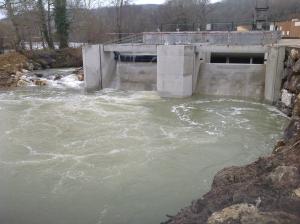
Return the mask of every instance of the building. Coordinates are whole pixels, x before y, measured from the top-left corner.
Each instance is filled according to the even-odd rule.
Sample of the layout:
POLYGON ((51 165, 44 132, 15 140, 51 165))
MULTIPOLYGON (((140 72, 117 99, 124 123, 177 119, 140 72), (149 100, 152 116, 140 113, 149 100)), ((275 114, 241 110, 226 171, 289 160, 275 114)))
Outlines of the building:
POLYGON ((300 38, 300 19, 291 19, 293 20, 285 21, 275 22, 275 30, 281 31, 282 37, 285 38, 300 38))

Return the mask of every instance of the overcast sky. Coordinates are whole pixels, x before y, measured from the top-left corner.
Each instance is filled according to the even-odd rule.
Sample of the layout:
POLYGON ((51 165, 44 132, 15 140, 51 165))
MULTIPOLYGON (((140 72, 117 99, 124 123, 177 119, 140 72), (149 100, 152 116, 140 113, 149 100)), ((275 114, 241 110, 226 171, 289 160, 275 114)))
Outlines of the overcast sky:
MULTIPOLYGON (((160 4, 165 2, 165 0, 135 0, 135 3, 138 4, 148 4, 146 3, 151 4, 160 4)), ((211 0, 211 2, 216 2, 221 0, 211 0)))

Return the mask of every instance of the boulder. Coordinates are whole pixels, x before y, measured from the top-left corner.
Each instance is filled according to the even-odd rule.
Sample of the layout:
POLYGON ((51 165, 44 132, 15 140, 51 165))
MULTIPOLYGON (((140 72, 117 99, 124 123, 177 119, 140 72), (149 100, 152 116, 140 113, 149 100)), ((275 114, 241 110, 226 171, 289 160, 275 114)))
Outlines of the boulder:
POLYGON ((27 81, 28 80, 20 79, 17 83, 17 87, 22 87, 27 86, 31 83, 27 81))
POLYGON ((284 132, 284 141, 287 142, 291 139, 292 139, 298 135, 299 132, 300 134, 300 120, 298 119, 295 119, 291 120, 291 121, 288 126, 284 132))
POLYGON ((76 74, 77 79, 80 81, 84 81, 84 73, 83 68, 78 68, 80 69, 76 69, 74 72, 74 74, 76 74))
POLYGON ((213 213, 209 218, 207 222, 207 224, 211 224, 236 223, 240 222, 242 217, 246 215, 250 215, 253 216, 258 213, 258 209, 253 205, 249 204, 236 204, 229 207, 225 208, 221 211, 213 213))
POLYGON ((53 80, 55 81, 59 80, 63 78, 63 76, 59 74, 55 74, 53 80))
POLYGON ((299 219, 293 215, 285 212, 259 212, 252 215, 248 215, 248 214, 242 216, 240 220, 240 223, 243 224, 297 224, 299 223, 299 219))
POLYGON ((296 197, 300 198, 300 188, 298 188, 293 191, 293 192, 296 197))
POLYGON ((299 74, 300 72, 300 59, 298 59, 294 65, 293 68, 293 72, 299 74))
POLYGON ((291 60, 292 59, 295 61, 299 59, 300 57, 299 51, 295 49, 292 49, 290 53, 291 60))
POLYGON ((28 62, 26 63, 26 67, 29 71, 33 71, 34 69, 34 64, 30 62, 28 62))
POLYGON ((41 73, 35 73, 34 75, 39 78, 42 78, 43 76, 43 74, 41 73))
POLYGON ((42 80, 36 79, 38 80, 34 80, 34 84, 38 86, 43 86, 47 85, 47 81, 46 80, 42 80))
POLYGON ((295 93, 299 93, 300 89, 300 75, 294 75, 294 72, 293 74, 289 80, 288 81, 288 86, 287 88, 290 92, 295 93))
POLYGON ((77 74, 77 77, 79 81, 84 81, 84 74, 77 74))
POLYGON ((225 208, 221 211, 213 213, 208 219, 207 224, 255 224, 253 223, 262 224, 295 224, 299 223, 299 219, 293 215, 285 212, 261 212, 256 206, 249 204, 244 203, 242 204, 236 204, 229 207, 225 208))
POLYGON ((298 170, 297 167, 291 166, 278 166, 274 171, 269 174, 267 178, 271 181, 273 186, 280 187, 287 187, 297 185, 298 170))
POLYGON ((285 89, 283 90, 282 91, 281 100, 283 104, 287 107, 291 107, 292 106, 292 102, 293 94, 289 92, 285 89))

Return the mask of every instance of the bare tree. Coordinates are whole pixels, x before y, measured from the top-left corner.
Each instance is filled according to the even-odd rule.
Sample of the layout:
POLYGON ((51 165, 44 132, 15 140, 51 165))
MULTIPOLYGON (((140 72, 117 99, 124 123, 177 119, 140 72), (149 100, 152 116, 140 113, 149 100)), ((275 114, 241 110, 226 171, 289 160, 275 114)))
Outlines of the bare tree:
POLYGON ((39 15, 41 30, 42 33, 45 40, 46 41, 49 48, 54 49, 54 45, 52 37, 51 28, 51 23, 50 6, 50 1, 48 0, 47 3, 48 10, 47 11, 47 17, 46 19, 46 14, 44 6, 45 5, 43 1, 44 0, 37 0, 37 7, 39 15))
POLYGON ((116 32, 118 33, 118 37, 120 41, 122 39, 122 35, 123 15, 123 8, 125 5, 129 5, 131 2, 131 0, 110 0, 110 4, 115 7, 116 13, 116 32))

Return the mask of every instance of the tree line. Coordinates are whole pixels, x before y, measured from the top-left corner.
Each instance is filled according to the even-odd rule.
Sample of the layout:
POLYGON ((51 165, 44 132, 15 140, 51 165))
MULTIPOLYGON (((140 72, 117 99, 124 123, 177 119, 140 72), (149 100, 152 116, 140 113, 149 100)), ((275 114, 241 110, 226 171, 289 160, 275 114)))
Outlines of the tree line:
MULTIPOLYGON (((163 5, 135 5, 133 0, 0 0, 0 10, 6 14, 6 19, 0 20, 0 38, 5 38, 6 44, 9 44, 17 50, 22 50, 25 48, 24 43, 29 43, 30 47, 37 40, 41 41, 44 48, 54 48, 57 42, 60 48, 68 47, 68 41, 96 43, 120 39, 126 35, 148 31, 202 30, 204 30, 207 23, 246 22, 252 21, 256 0, 224 0, 220 2, 212 4, 209 0, 167 0, 163 5)), ((291 17, 299 17, 300 9, 299 0, 269 0, 270 8, 269 18, 271 21, 287 19, 291 17)))

